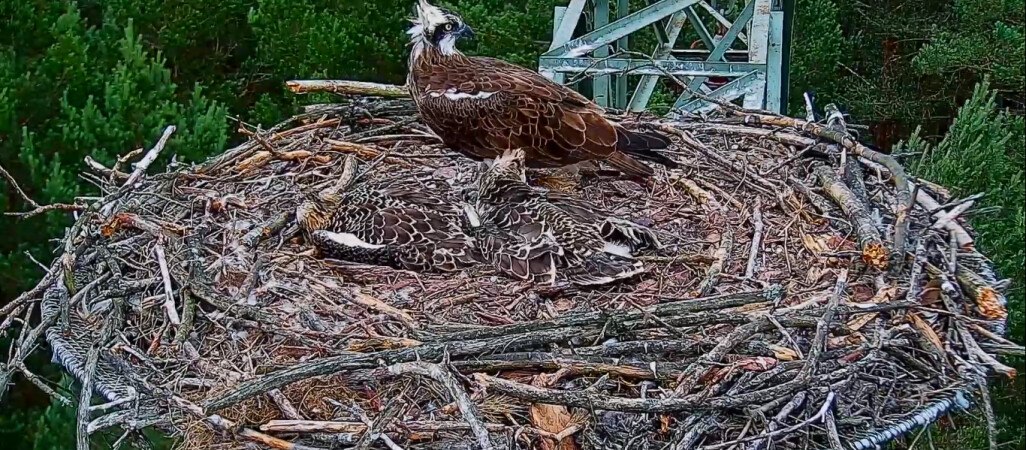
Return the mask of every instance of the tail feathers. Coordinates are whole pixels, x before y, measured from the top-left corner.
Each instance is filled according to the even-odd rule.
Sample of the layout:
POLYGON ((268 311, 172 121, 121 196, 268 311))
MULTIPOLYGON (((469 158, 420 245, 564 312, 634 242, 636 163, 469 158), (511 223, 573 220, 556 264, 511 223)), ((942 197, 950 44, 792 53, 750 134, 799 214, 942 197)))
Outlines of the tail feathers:
POLYGON ((632 156, 645 160, 663 165, 671 169, 679 167, 677 163, 671 159, 654 151, 656 149, 665 149, 672 143, 669 139, 661 134, 650 131, 634 131, 618 127, 617 130, 617 150, 632 156))
POLYGON ((604 240, 627 245, 631 252, 647 249, 656 250, 660 249, 662 245, 654 231, 649 228, 630 221, 613 217, 608 217, 602 225, 600 232, 604 240))
POLYGON ((610 253, 598 252, 586 257, 581 264, 565 271, 565 275, 570 282, 577 285, 590 286, 607 284, 632 277, 646 271, 641 262, 630 258, 621 257, 610 253))
POLYGON ((605 161, 628 176, 644 178, 650 177, 654 174, 654 170, 650 167, 634 159, 622 152, 616 151, 609 155, 605 161))

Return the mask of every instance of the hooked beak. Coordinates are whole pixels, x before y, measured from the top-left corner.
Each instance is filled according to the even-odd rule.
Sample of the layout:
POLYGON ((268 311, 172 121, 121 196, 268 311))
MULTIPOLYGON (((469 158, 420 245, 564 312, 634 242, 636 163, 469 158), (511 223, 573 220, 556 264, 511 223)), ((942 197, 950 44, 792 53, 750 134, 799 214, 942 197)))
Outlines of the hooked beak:
POLYGON ((475 36, 473 30, 468 26, 464 24, 460 29, 458 33, 459 36, 471 40, 473 40, 475 36))

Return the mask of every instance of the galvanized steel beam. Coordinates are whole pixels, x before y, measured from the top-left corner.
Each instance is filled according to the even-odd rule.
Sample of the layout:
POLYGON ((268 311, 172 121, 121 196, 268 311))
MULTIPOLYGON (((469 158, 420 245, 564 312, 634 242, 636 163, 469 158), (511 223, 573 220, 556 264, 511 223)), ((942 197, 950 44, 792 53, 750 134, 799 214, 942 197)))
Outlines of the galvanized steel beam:
MULTIPOLYGON (((665 41, 658 44, 652 53, 652 60, 658 60, 671 58, 671 52, 677 40, 684 25, 688 20, 687 14, 683 11, 679 11, 671 15, 665 27, 665 41)), ((650 99, 656 85, 659 79, 658 75, 645 75, 639 82, 631 98, 631 102, 628 108, 630 112, 639 112, 645 109, 650 99)))
POLYGON ((745 107, 783 111, 787 74, 785 65, 788 57, 786 21, 792 16, 793 0, 749 0, 737 16, 730 20, 704 0, 651 0, 648 6, 631 13, 628 0, 616 0, 616 20, 609 22, 610 0, 589 0, 594 13, 589 32, 572 39, 588 0, 570 0, 568 7, 556 8, 552 42, 548 51, 539 58, 539 71, 556 82, 565 83, 566 74, 585 74, 593 76, 593 98, 599 105, 627 109, 636 113, 645 109, 661 76, 671 75, 681 79, 691 88, 676 100, 673 109, 704 110, 715 106, 706 101, 691 99, 695 91, 717 98, 732 100, 742 97, 745 107), (629 35, 648 26, 655 26, 660 41, 651 54, 651 60, 628 57, 607 57, 613 45, 619 51, 627 51, 629 35), (682 29, 689 21, 707 48, 682 50, 674 48, 682 29), (723 36, 711 36, 698 11, 708 14, 727 30, 723 36), (628 105, 627 98, 627 76, 641 76, 628 105), (731 79, 726 84, 711 87, 707 80, 712 77, 731 79), (736 50, 731 47, 738 42, 745 44, 747 50, 736 50), (669 20, 659 23, 666 16, 669 20))
MULTIPOLYGON (((617 108, 625 108, 627 104, 627 74, 620 74, 616 76, 616 89, 614 106, 617 108)), ((617 0, 617 20, 623 20, 629 13, 629 0, 617 0)), ((629 51, 629 36, 625 35, 616 41, 617 51, 629 51)))
MULTIPOLYGON (((593 95, 593 99, 598 106, 606 107, 610 107, 610 75, 601 75, 594 78, 592 83, 593 95)), ((592 0, 594 7, 594 15, 593 22, 596 29, 606 26, 609 22, 609 0, 592 0)), ((609 43, 598 47, 594 53, 594 57, 603 58, 609 56, 609 43)))
POLYGON ((616 74, 622 72, 637 75, 668 75, 694 77, 694 76, 739 77, 744 75, 751 71, 762 70, 765 66, 757 64, 732 62, 711 62, 667 60, 656 60, 654 67, 651 61, 637 59, 615 58, 571 58, 543 57, 539 58, 542 70, 558 73, 580 73, 585 72, 596 75, 607 74, 616 74))
MULTIPOLYGON (((750 95, 755 92, 763 89, 765 84, 765 74, 761 71, 753 71, 743 76, 735 79, 712 92, 705 94, 711 98, 727 101, 731 101, 741 97, 750 95)), ((702 99, 694 99, 673 109, 697 113, 707 112, 717 107, 717 105, 702 99)), ((679 116, 679 113, 671 111, 670 116, 675 117, 679 116)))
MULTIPOLYGON (((756 2, 753 1, 748 3, 741 13, 722 38, 716 44, 712 49, 706 60, 710 62, 715 62, 722 61, 726 52, 735 41, 737 37, 752 19, 756 2)), ((708 78, 705 76, 699 76, 692 79, 688 85, 688 91, 683 92, 674 103, 673 109, 681 108, 692 96, 692 91, 697 91, 708 78)))
MULTIPOLYGON (((542 55, 543 57, 552 56, 577 57, 589 54, 602 45, 608 44, 620 38, 624 37, 676 12, 693 5, 701 0, 662 0, 605 26, 596 29, 547 52, 542 55)), ((566 17, 562 22, 566 23, 566 17)))

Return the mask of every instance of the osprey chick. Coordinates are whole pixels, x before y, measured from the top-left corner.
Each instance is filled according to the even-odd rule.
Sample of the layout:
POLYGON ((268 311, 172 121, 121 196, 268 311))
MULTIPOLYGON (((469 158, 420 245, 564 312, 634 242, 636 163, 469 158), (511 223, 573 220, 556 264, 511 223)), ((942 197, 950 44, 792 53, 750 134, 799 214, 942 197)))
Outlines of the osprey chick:
POLYGON ((552 81, 536 72, 495 58, 466 56, 455 47, 458 39, 474 37, 471 29, 455 12, 428 4, 426 0, 417 0, 417 18, 409 32, 412 45, 407 82, 411 95, 424 121, 450 148, 476 160, 492 161, 508 150, 524 149, 527 168, 556 168, 588 161, 604 161, 628 175, 646 178, 655 172, 639 160, 645 160, 676 168, 676 162, 652 150, 668 147, 670 141, 659 133, 628 130, 604 117, 603 109, 575 91, 552 81))
MULTIPOLYGON (((634 253, 647 249, 657 249, 662 246, 655 233, 646 227, 615 217, 595 204, 563 194, 532 187, 525 182, 523 151, 516 149, 499 156, 477 182, 478 191, 474 209, 481 223, 491 224, 511 236, 505 249, 510 254, 527 255, 536 253, 554 259, 555 266, 551 270, 560 272, 572 283, 579 285, 601 285, 632 277, 645 271, 643 264, 634 257, 634 253), (547 252, 536 252, 541 249, 552 249, 547 252)), ((525 258, 529 268, 544 267, 532 258, 525 258)))

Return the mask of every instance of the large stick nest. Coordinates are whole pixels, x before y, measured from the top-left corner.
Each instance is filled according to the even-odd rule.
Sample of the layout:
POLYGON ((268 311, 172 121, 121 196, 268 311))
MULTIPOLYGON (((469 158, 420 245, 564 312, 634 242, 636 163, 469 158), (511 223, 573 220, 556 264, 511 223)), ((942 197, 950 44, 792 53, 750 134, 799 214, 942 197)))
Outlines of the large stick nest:
MULTIPOLYGON (((675 140, 670 154, 684 169, 658 173, 647 187, 615 176, 582 176, 571 192, 657 231, 665 249, 640 256, 648 272, 624 283, 592 289, 530 285, 482 266, 456 274, 419 273, 317 258, 295 223, 295 209, 308 195, 333 183, 348 155, 367 161, 373 178, 399 177, 420 180, 426 190, 462 189, 471 180, 476 165, 444 148, 416 118, 409 102, 353 97, 348 104, 321 107, 267 131, 249 132, 250 140, 202 164, 139 177, 94 163, 85 177, 101 189, 102 198, 80 214, 42 286, 41 327, 58 360, 91 390, 115 403, 80 414, 81 433, 157 425, 190 448, 240 448, 250 441, 278 448, 328 448, 356 445, 366 448, 666 448, 871 448, 974 402, 989 373, 1015 374, 992 355, 1017 350, 1001 337, 1005 318, 1003 287, 972 243, 972 232, 960 216, 972 202, 953 201, 942 187, 907 176, 895 160, 856 143, 838 122, 829 126, 761 113, 729 110, 721 118, 678 121, 633 118, 628 126, 658 128, 675 140)), ((562 178, 541 176, 533 183, 564 186, 562 178)), ((32 344, 13 356, 23 361, 32 344)))

